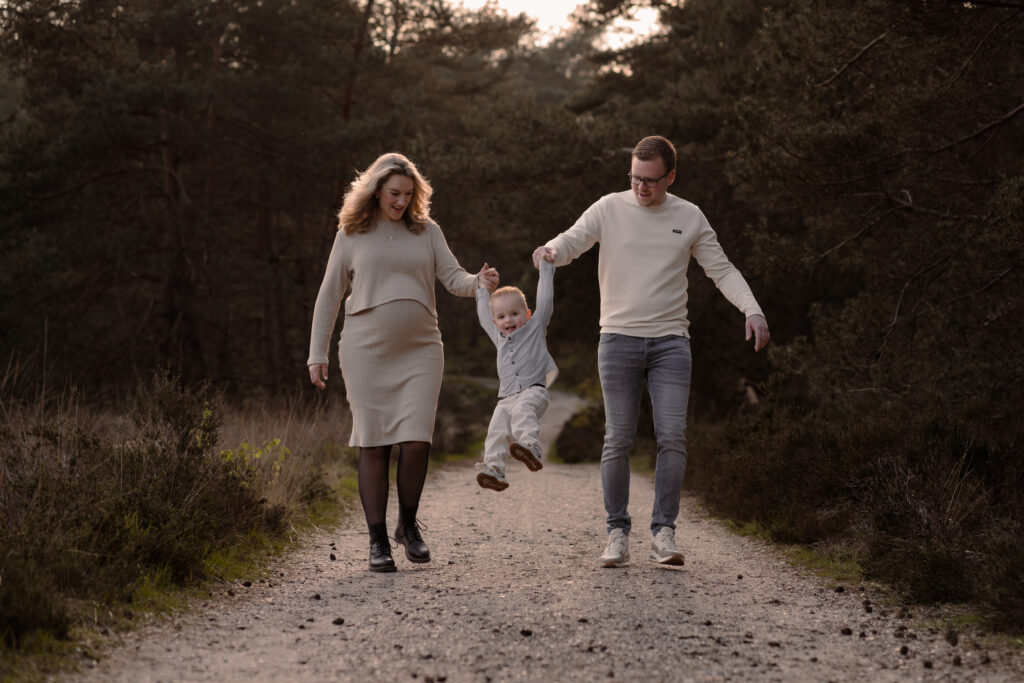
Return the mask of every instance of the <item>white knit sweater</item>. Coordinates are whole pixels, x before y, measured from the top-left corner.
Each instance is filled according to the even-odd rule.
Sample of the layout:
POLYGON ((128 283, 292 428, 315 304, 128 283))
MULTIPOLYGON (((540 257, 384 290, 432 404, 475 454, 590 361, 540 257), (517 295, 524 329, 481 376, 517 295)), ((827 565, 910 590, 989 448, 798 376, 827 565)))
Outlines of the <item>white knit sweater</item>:
POLYGON ((644 207, 638 204, 631 190, 605 195, 588 208, 571 228, 552 239, 545 245, 557 249, 556 266, 565 265, 600 241, 598 274, 601 299, 600 323, 602 332, 642 337, 655 337, 673 334, 688 336, 687 300, 687 269, 692 255, 726 298, 748 317, 762 312, 745 279, 727 258, 706 218, 695 204, 670 194, 660 206, 644 207))
POLYGON ((404 222, 379 221, 372 231, 347 235, 340 229, 336 235, 314 310, 308 365, 327 363, 330 340, 345 291, 351 284, 351 292, 345 300, 345 315, 352 315, 391 301, 408 299, 420 302, 436 317, 436 301, 433 283, 435 276, 453 295, 474 297, 476 277, 463 269, 450 250, 440 228, 432 221, 420 235, 411 234, 404 222))

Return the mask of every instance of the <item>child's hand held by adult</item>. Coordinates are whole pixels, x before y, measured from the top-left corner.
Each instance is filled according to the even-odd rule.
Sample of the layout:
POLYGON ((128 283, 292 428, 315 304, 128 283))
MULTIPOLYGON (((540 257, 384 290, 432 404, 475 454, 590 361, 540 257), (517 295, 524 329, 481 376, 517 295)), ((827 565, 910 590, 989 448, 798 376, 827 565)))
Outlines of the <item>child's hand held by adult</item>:
POLYGON ((491 267, 485 262, 477 276, 477 288, 486 288, 489 292, 493 292, 496 288, 499 282, 499 274, 497 270, 491 267))
POLYGON ((533 261, 535 268, 539 269, 541 259, 554 263, 557 257, 557 251, 554 247, 542 246, 541 247, 537 247, 533 253, 533 261))

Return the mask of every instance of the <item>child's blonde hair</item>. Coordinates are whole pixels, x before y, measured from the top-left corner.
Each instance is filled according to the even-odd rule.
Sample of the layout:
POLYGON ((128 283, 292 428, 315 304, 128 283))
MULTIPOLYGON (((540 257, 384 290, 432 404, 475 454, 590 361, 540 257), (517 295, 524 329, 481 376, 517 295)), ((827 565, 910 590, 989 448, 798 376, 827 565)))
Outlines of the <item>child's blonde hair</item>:
POLYGON ((491 295, 491 300, 492 304, 496 298, 504 296, 511 296, 518 297, 522 302, 524 309, 529 310, 528 304, 524 293, 518 287, 512 286, 503 286, 494 291, 491 295))

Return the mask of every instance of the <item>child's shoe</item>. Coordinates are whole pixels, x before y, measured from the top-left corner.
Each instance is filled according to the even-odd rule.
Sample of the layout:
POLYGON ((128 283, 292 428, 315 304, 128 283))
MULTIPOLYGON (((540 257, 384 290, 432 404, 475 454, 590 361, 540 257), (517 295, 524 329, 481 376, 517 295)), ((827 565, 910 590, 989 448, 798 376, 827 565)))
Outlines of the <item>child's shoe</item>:
POLYGON ((481 487, 497 491, 501 491, 507 488, 509 484, 505 476, 503 467, 482 463, 477 463, 476 468, 480 471, 477 475, 477 482, 481 487))
POLYGON ((539 446, 535 446, 528 448, 516 442, 510 443, 510 454, 516 459, 524 463, 530 471, 535 472, 543 468, 543 465, 540 459, 541 451, 539 446))

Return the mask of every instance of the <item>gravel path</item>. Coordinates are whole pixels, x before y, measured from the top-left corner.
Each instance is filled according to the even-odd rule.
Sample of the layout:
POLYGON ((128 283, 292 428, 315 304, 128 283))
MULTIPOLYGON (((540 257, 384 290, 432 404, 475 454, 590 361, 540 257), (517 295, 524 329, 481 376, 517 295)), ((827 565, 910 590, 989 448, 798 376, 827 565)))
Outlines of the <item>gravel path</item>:
MULTIPOLYGON (((278 565, 272 578, 230 588, 190 612, 141 627, 69 681, 412 681, 419 682, 595 680, 666 681, 776 680, 785 681, 1024 680, 1024 659, 1018 651, 978 648, 972 638, 921 628, 919 618, 871 602, 871 591, 849 586, 842 591, 787 564, 769 544, 730 534, 684 497, 676 536, 687 560, 679 569, 659 566, 647 561, 648 521, 654 493, 648 476, 632 478, 631 505, 634 520, 629 567, 601 569, 596 562, 605 542, 599 466, 549 464, 534 474, 510 460, 510 488, 500 493, 478 488, 471 463, 449 464, 430 475, 420 509, 434 561, 414 566, 397 553, 398 573, 373 575, 365 570, 368 539, 359 514, 344 529, 316 534, 278 565)), ((571 396, 555 393, 544 436, 549 443, 573 408, 571 396)))

